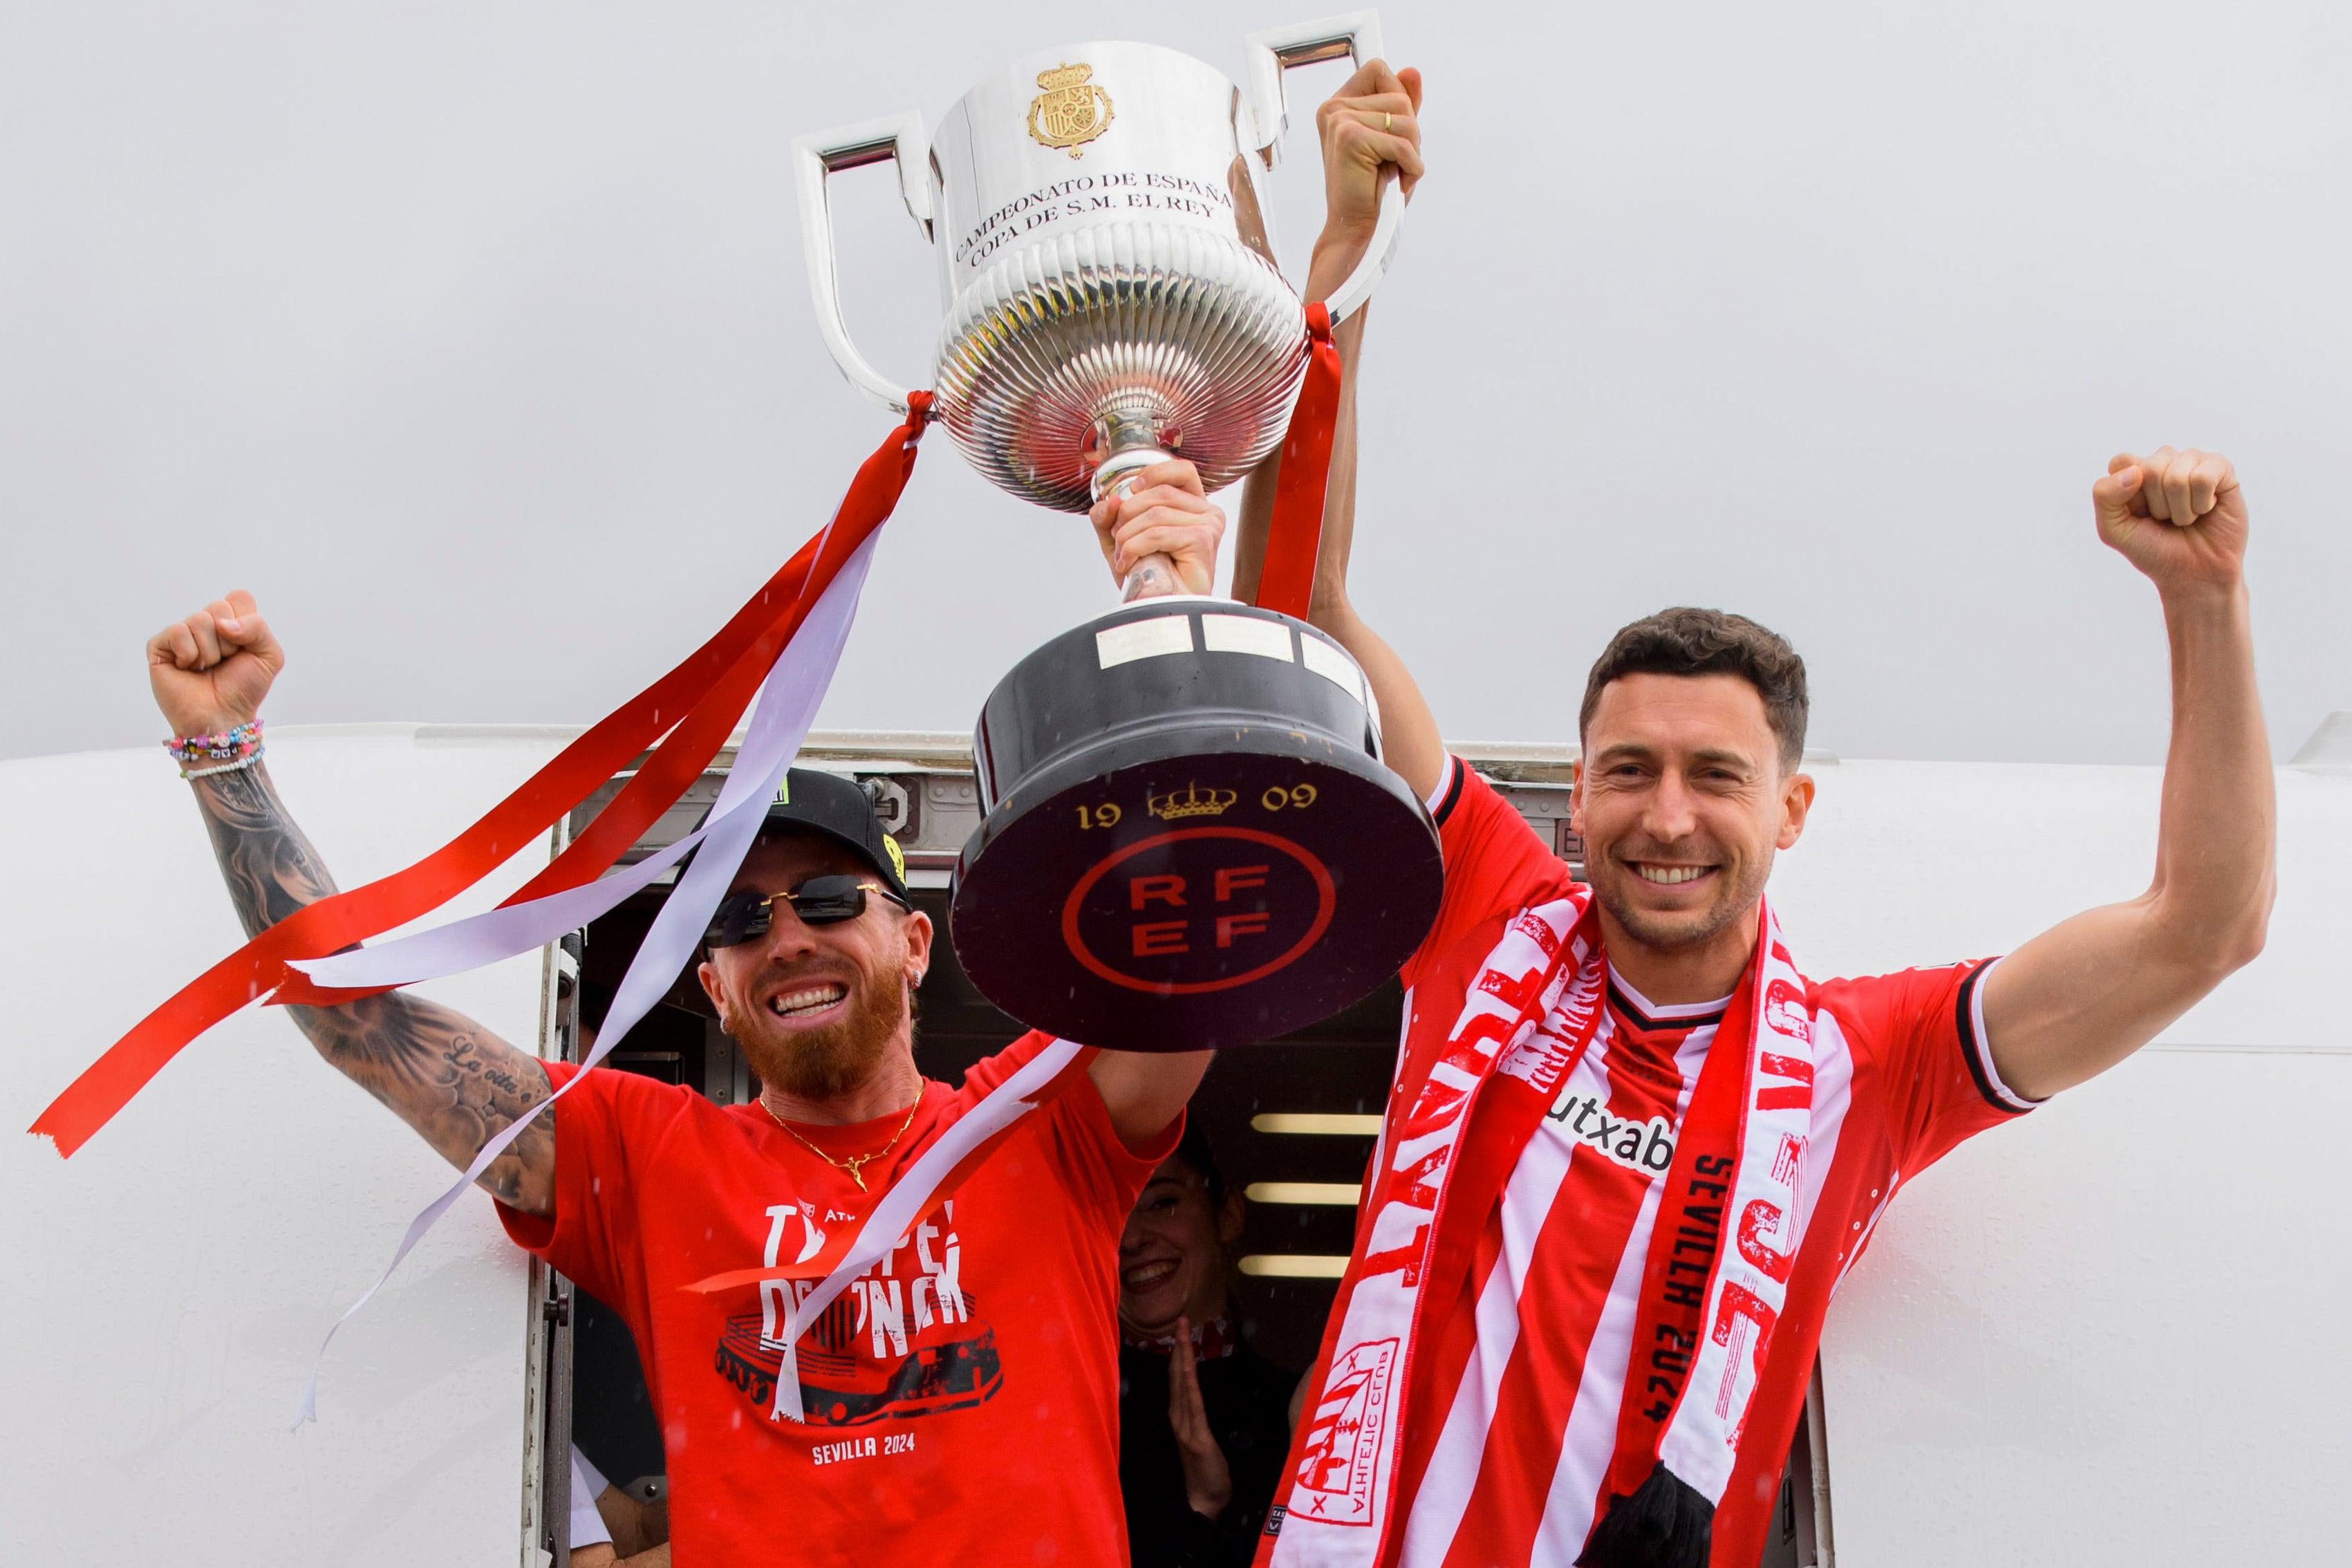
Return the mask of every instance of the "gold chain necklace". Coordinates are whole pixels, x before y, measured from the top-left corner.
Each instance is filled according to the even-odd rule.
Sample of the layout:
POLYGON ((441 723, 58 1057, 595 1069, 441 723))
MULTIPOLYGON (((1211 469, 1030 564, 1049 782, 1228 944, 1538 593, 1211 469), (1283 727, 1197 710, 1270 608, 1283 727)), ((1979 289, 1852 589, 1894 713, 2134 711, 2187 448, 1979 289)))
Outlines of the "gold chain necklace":
POLYGON ((869 1191, 862 1174, 862 1166, 888 1153, 908 1129, 921 1101, 922 1090, 919 1084, 918 1093, 900 1126, 885 1145, 868 1153, 846 1158, 836 1158, 814 1143, 769 1107, 763 1097, 758 1101, 775 1123, 812 1152, 831 1165, 850 1174, 862 1192, 869 1191))

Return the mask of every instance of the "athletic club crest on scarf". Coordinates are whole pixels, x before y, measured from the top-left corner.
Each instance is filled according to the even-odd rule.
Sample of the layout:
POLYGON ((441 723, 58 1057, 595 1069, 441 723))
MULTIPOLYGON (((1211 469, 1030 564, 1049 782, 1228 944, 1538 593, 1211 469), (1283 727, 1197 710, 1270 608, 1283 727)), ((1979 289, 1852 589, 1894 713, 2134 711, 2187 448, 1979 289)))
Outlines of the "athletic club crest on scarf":
MULTIPOLYGON (((1608 975, 1587 888, 1514 919, 1475 977, 1445 1042, 1404 1062, 1380 1143, 1355 1256, 1336 1306, 1328 1362, 1303 1415, 1299 1454, 1259 1559, 1278 1568, 1370 1568, 1388 1560, 1398 1518, 1398 1421, 1432 1301, 1443 1310, 1467 1276, 1477 1238, 1552 1097, 1595 1038, 1608 975)), ((1717 1035, 1681 1121, 1645 1258, 1633 1344, 1658 1349, 1628 1381, 1603 1493, 1605 1510, 1578 1561, 1592 1568, 1705 1568, 1712 1527, 1782 1312, 1801 1227, 1799 1208, 1817 1063, 1807 993, 1768 908, 1762 910, 1757 951, 1717 1035)))

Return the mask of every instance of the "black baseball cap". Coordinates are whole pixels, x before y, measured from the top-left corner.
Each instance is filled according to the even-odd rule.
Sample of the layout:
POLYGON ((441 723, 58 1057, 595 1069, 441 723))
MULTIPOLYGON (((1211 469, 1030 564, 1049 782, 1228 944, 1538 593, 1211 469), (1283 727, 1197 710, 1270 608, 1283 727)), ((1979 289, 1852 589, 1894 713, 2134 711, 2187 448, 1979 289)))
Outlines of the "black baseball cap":
POLYGON ((903 853, 896 841, 883 828, 863 788, 851 778, 814 769, 791 768, 773 801, 769 805, 761 828, 762 835, 789 830, 809 832, 832 840, 851 850, 877 874, 893 895, 903 902, 908 900, 903 853))

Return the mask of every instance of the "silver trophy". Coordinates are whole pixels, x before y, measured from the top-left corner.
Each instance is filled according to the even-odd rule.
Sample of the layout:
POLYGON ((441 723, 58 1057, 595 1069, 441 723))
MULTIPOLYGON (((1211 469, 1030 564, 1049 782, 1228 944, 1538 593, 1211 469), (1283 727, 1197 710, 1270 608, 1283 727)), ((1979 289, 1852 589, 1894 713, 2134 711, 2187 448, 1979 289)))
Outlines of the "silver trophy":
MULTIPOLYGON (((987 816, 959 858, 950 917, 955 950, 971 982, 1010 1015, 1064 1037, 1132 1049, 1181 1050, 1267 1040, 1351 1004, 1390 975, 1428 929, 1443 882, 1437 840, 1421 801, 1379 761, 1378 715, 1363 673, 1337 641, 1275 610, 1181 595, 1171 563, 1153 556, 1129 572, 1125 605, 1044 644, 998 683, 975 726, 974 763, 987 816)), ((1281 441, 1311 354, 1307 309, 1275 265, 1261 185, 1284 133, 1286 67, 1381 51, 1376 17, 1360 13, 1251 36, 1247 89, 1191 57, 1148 44, 1094 42, 1039 54, 970 89, 929 139, 912 112, 796 141, 794 155, 811 284, 824 342, 852 384, 895 413, 909 409, 910 392, 872 367, 851 342, 841 314, 826 185, 833 172, 894 159, 906 205, 937 250, 944 306, 931 407, 969 461, 1008 492, 1075 512, 1171 455, 1191 460, 1212 492, 1244 476, 1281 441)), ((1325 305, 1334 323, 1361 304, 1388 265, 1403 202, 1391 183, 1364 261, 1325 305)))
MULTIPOLYGON (((1168 47, 1098 41, 1041 53, 971 89, 929 138, 913 111, 796 140, 794 154, 808 271, 822 336, 848 381, 877 403, 903 414, 908 389, 873 368, 851 342, 842 315, 825 183, 833 172, 895 159, 906 206, 937 249, 945 316, 932 378, 938 413, 966 458, 1006 491, 1059 510, 1081 511, 1135 471, 1173 455, 1191 460, 1212 492, 1244 475, 1279 442, 1307 359, 1303 303, 1276 267, 1260 182, 1276 163, 1286 121, 1285 68, 1348 56, 1359 64, 1381 53, 1377 15, 1366 11, 1250 36, 1247 90, 1208 65, 1168 47)), ((1399 185, 1390 184, 1366 259, 1326 304, 1335 324, 1369 296, 1392 254, 1403 204, 1399 185)))

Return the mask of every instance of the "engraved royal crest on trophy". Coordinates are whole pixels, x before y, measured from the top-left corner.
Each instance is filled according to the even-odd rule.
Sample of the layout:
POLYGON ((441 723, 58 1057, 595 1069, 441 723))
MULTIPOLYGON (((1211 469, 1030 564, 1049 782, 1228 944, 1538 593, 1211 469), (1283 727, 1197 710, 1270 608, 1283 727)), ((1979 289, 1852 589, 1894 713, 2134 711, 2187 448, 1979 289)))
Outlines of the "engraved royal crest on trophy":
POLYGON ((1085 145, 1103 134, 1114 119, 1115 106, 1106 89, 1091 82, 1092 68, 1088 64, 1063 64, 1036 75, 1035 81, 1044 90, 1030 104, 1027 118, 1028 133, 1042 145, 1066 151, 1073 160, 1082 157, 1085 145))
POLYGON ((1190 781, 1181 795, 1174 791, 1149 798, 1147 809, 1150 815, 1167 820, 1200 816, 1220 816, 1239 799, 1237 793, 1232 790, 1211 789, 1204 791, 1190 781))

